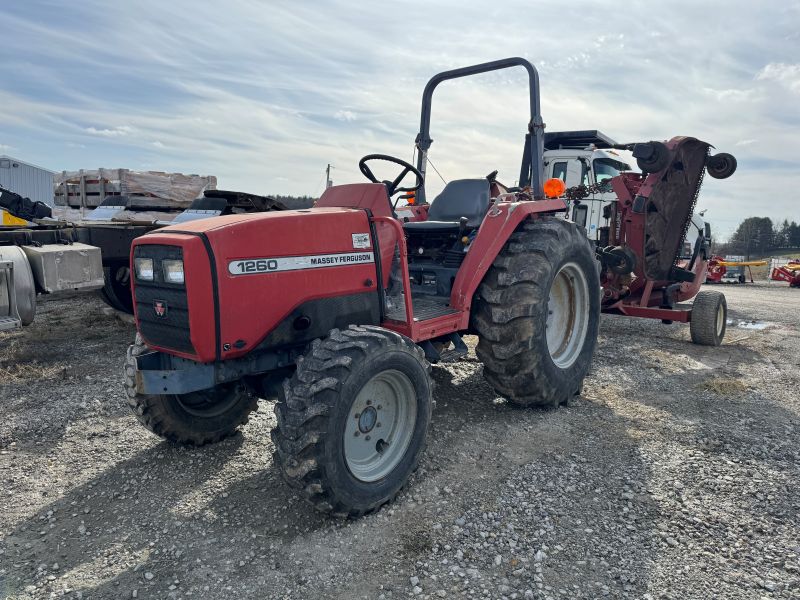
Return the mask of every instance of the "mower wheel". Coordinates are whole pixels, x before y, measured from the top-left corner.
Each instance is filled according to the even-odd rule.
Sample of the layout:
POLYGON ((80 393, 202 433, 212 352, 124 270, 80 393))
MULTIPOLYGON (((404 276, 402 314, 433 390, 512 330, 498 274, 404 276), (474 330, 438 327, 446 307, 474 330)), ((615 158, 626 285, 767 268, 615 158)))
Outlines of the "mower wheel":
POLYGON ((429 365, 421 348, 400 334, 376 326, 351 326, 345 330, 333 329, 326 338, 315 340, 300 361, 292 377, 284 381, 283 389, 275 408, 277 426, 272 432, 275 460, 288 484, 301 490, 303 495, 317 510, 341 516, 358 516, 373 511, 394 498, 417 467, 424 446, 432 408, 432 384, 429 365))
POLYGON ((133 300, 130 285, 130 269, 127 262, 116 262, 107 267, 104 267, 104 287, 100 290, 103 300, 110 306, 115 309, 129 314, 133 314, 133 300))
POLYGON ((257 409, 257 399, 240 383, 221 384, 215 388, 181 395, 145 395, 136 393, 135 380, 135 358, 148 350, 137 333, 134 344, 129 346, 126 357, 124 383, 128 404, 141 424, 158 436, 178 444, 198 446, 217 442, 235 433, 239 426, 247 423, 249 414, 257 409))
POLYGON ((719 179, 724 179, 729 177, 737 170, 737 161, 735 157, 728 153, 718 153, 718 154, 711 156, 707 159, 706 168, 709 175, 714 178, 719 179))
POLYGON ((727 306, 724 294, 716 291, 701 291, 696 296, 692 307, 690 323, 690 331, 692 342, 696 344, 710 346, 720 346, 725 334, 727 321, 727 306))
POLYGON ((652 141, 645 144, 637 144, 638 148, 635 147, 633 153, 637 160, 637 165, 641 171, 649 173, 657 173, 669 166, 671 159, 671 155, 669 150, 663 142, 652 141))
POLYGON ((476 352, 484 367, 484 376, 497 392, 516 405, 557 407, 579 393, 593 356, 600 320, 600 286, 597 264, 592 246, 582 229, 571 222, 546 216, 533 221, 526 221, 513 233, 487 273, 474 298, 471 327, 480 336, 476 352))

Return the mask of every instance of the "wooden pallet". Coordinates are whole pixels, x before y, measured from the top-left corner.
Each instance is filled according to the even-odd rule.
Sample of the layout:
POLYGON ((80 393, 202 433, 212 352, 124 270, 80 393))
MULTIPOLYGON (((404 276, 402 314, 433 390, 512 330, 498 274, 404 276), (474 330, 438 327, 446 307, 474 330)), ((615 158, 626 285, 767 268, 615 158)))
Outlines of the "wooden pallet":
MULTIPOLYGON (((98 169, 73 172, 64 171, 54 177, 54 205, 75 208, 97 208, 108 196, 122 196, 126 198, 130 208, 180 210, 187 208, 192 201, 206 190, 216 189, 216 177, 149 171, 133 171, 126 169, 98 169)), ((120 205, 126 200, 121 198, 120 205)))

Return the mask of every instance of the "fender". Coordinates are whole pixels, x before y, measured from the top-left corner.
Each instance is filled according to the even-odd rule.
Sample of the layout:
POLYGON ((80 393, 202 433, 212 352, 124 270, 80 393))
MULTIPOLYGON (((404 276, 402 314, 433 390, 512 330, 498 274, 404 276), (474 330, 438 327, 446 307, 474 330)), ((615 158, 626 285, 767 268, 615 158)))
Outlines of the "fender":
MULTIPOLYGON (((472 299, 476 290, 496 257, 513 232, 524 220, 567 210, 566 201, 559 199, 532 201, 506 201, 502 196, 499 201, 492 205, 484 219, 456 277, 451 294, 451 306, 457 310, 469 314, 472 299)), ((516 194, 509 194, 510 199, 516 199, 516 194)))

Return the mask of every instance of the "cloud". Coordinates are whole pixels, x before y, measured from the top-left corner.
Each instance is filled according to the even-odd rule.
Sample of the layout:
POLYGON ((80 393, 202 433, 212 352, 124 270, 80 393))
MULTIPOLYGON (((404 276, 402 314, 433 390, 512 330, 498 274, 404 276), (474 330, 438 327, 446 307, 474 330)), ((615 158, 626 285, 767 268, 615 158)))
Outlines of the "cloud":
POLYGON ((703 88, 703 92, 713 97, 717 100, 723 102, 727 101, 742 102, 752 100, 755 96, 755 90, 749 89, 716 89, 705 87, 707 88, 703 88))
POLYGON ((92 135, 111 138, 124 136, 128 135, 132 132, 132 128, 128 126, 120 126, 112 128, 106 128, 100 129, 93 127, 84 128, 86 132, 92 135))
POLYGON ((356 113, 348 110, 339 110, 334 114, 334 118, 340 121, 349 122, 356 121, 358 117, 356 113))
POLYGON ((800 93, 800 64, 773 63, 769 63, 759 72, 756 78, 757 80, 772 81, 777 82, 793 92, 800 93))
MULTIPOLYGON (((364 153, 383 152, 410 160, 419 123, 420 96, 427 81, 436 72, 508 56, 525 56, 539 68, 543 117, 549 129, 599 129, 622 142, 692 135, 713 143, 721 151, 736 151, 740 170, 729 181, 705 184, 700 200, 723 228, 756 210, 779 218, 796 213, 792 179, 774 162, 793 155, 800 128, 796 107, 800 66, 785 59, 796 55, 797 8, 731 0, 722 15, 716 6, 685 0, 655 3, 624 2, 610 20, 607 6, 585 0, 539 4, 533 13, 527 0, 498 0, 489 7, 444 0, 434 3, 412 0, 402 6, 351 0, 269 3, 229 0, 224 11, 207 2, 141 0, 134 4, 84 0, 70 4, 22 2, 5 7, 3 51, 16 59, 0 61, 0 129, 5 144, 52 170, 146 165, 157 170, 217 174, 221 187, 273 194, 314 194, 328 163, 336 164, 336 183, 363 181, 356 162, 364 153), (571 30, 595 33, 568 40, 554 23, 569 23, 571 30), (499 34, 486 24, 511 21, 518 25, 499 34), (409 13, 427 16, 410 26, 409 13)), ((446 177, 477 177, 498 168, 503 182, 516 180, 528 118, 525 71, 514 69, 441 84, 433 97, 431 160, 446 177)), ((431 170, 430 197, 443 185, 431 170)))

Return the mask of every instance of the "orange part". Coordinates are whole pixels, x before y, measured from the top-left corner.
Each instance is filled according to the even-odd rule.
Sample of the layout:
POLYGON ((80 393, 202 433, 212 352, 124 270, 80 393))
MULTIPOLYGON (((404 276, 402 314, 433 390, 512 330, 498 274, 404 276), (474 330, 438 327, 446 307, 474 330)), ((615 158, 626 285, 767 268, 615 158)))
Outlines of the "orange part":
POLYGON ((543 190, 546 197, 551 198, 557 198, 564 194, 566 190, 566 186, 565 182, 558 178, 551 178, 544 182, 543 190))

